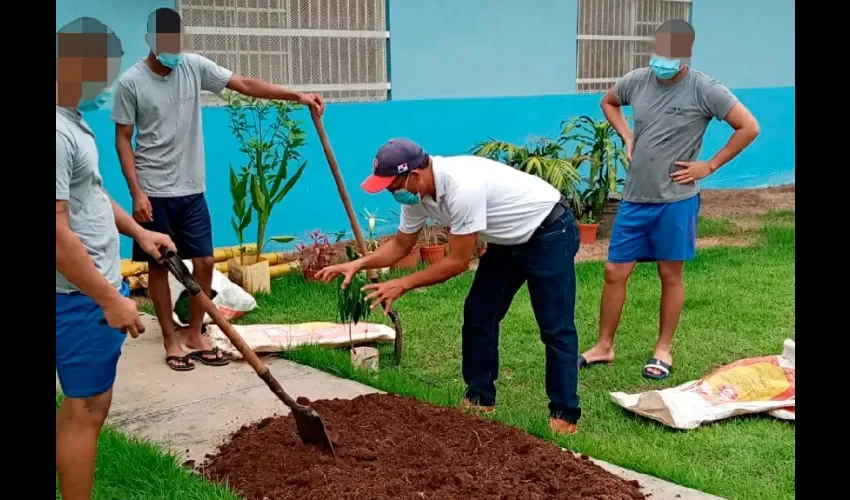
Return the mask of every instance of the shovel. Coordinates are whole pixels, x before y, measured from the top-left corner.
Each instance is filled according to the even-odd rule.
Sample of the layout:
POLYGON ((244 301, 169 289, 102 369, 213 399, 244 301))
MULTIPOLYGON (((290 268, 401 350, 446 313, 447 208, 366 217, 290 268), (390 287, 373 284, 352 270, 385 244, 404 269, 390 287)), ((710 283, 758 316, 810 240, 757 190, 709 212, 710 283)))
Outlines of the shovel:
POLYGON ((216 307, 202 290, 184 263, 174 251, 162 247, 163 264, 187 290, 192 297, 200 303, 203 309, 223 332, 234 347, 241 353, 243 357, 274 394, 286 405, 290 408, 295 420, 298 433, 300 438, 304 444, 314 445, 335 456, 332 444, 328 435, 323 421, 313 408, 298 404, 292 397, 287 394, 268 368, 245 342, 232 326, 221 314, 216 307))
MULTIPOLYGON (((320 140, 330 169, 333 176, 342 202, 349 220, 360 255, 365 256, 368 252, 361 228, 340 172, 339 167, 332 149, 321 118, 311 106, 310 110, 313 122, 320 140)), ((403 338, 403 332, 397 311, 391 310, 387 315, 393 323, 395 334, 395 342, 394 346, 396 363, 400 364, 402 358, 403 338)), ((371 269, 367 271, 370 281, 374 283, 378 281, 376 270, 371 269)))

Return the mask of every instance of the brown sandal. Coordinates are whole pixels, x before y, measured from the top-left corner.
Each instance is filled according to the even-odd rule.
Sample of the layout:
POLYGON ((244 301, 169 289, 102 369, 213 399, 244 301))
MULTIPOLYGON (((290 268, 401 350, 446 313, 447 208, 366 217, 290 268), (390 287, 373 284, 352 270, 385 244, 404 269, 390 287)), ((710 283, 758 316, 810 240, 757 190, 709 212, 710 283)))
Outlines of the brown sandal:
POLYGON ((191 354, 188 354, 184 356, 167 356, 165 359, 167 365, 172 369, 176 371, 190 371, 195 368, 195 364, 191 360, 191 354), (185 364, 180 365, 176 364, 176 362, 180 362, 185 364))

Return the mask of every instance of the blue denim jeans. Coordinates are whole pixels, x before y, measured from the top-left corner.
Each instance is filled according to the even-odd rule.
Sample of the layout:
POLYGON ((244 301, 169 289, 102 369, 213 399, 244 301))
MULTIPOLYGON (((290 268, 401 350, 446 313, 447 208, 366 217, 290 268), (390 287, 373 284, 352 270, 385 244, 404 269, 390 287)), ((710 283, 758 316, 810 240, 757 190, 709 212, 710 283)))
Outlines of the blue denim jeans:
POLYGON ((465 397, 473 403, 489 406, 496 403, 495 383, 499 372, 498 348, 500 324, 520 287, 527 281, 532 306, 540 331, 541 339, 545 347, 545 384, 548 397, 550 416, 575 423, 581 414, 577 390, 578 371, 577 367, 578 345, 577 333, 574 320, 576 289, 574 258, 579 246, 578 231, 572 213, 568 210, 549 226, 538 229, 529 241, 521 245, 507 246, 490 244, 480 262, 464 306, 464 321, 462 329, 462 373, 467 386, 465 397))

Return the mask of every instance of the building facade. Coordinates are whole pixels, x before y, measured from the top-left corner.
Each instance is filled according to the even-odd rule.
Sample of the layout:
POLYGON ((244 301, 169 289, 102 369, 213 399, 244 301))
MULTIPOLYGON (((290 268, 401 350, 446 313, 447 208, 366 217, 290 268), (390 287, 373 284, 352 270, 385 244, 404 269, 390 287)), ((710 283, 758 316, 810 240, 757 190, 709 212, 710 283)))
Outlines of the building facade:
MULTIPOLYGON (((116 30, 125 47, 125 68, 148 54, 144 39, 146 16, 157 7, 170 7, 181 11, 193 49, 238 73, 263 78, 297 90, 320 92, 329 102, 325 123, 357 210, 366 208, 388 218, 395 205, 389 196, 368 196, 358 191, 357 184, 369 169, 375 149, 385 140, 398 136, 413 138, 433 154, 452 155, 466 152, 474 143, 493 137, 514 142, 556 133, 561 120, 578 115, 601 117, 598 95, 621 75, 648 62, 647 42, 658 25, 673 18, 690 20, 697 33, 692 66, 727 84, 759 119, 763 133, 747 151, 702 184, 706 187, 725 188, 760 187, 794 182, 795 62, 794 2, 790 0, 746 0, 142 0, 119 2, 108 0, 58 0, 57 28, 77 16, 94 16, 116 30)), ((348 225, 317 138, 312 133, 304 153, 309 163, 303 177, 272 217, 270 233, 299 235, 316 228, 334 232, 348 225)), ((204 127, 207 158, 207 191, 214 223, 216 246, 236 243, 230 225, 229 165, 244 164, 228 126, 228 116, 216 96, 204 96, 204 127)), ((109 191, 124 206, 131 204, 114 150, 114 131, 107 110, 87 114, 101 149, 101 169, 109 191)), ((712 123, 701 155, 708 158, 731 134, 726 124, 712 123)), ((308 114, 299 115, 310 131, 308 114)))

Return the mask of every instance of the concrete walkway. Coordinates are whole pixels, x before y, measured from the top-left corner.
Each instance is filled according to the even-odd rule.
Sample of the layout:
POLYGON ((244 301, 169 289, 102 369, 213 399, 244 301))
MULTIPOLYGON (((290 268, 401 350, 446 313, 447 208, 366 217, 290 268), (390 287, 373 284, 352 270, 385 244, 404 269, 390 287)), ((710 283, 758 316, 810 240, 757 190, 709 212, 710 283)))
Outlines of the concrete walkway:
MULTIPOLYGON (((165 366, 159 326, 153 317, 142 315, 148 331, 136 339, 127 339, 118 369, 118 375, 109 423, 127 433, 145 438, 175 452, 184 460, 193 460, 199 463, 232 433, 243 425, 273 415, 287 413, 287 408, 275 398, 245 362, 235 361, 225 367, 209 367, 196 362, 196 369, 189 372, 176 372, 165 366)), ((265 361, 275 376, 294 397, 305 396, 312 400, 337 398, 346 399, 378 391, 373 388, 275 357, 266 357, 265 361)), ((629 471, 597 460, 603 468, 629 480, 636 479, 653 500, 715 500, 719 498, 644 475, 629 471)))

